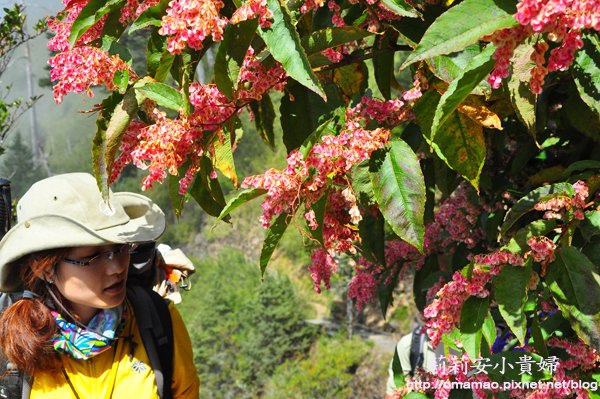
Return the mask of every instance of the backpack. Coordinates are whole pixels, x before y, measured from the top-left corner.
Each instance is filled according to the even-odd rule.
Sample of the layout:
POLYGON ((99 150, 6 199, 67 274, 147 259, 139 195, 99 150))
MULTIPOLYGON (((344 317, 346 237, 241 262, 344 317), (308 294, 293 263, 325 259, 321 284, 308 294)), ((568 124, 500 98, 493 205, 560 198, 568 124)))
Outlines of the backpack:
MULTIPOLYGON (((172 382, 174 344, 172 322, 168 306, 168 302, 150 288, 135 283, 127 285, 127 297, 131 304, 139 327, 141 337, 155 375, 158 394, 161 399, 172 399, 171 380, 172 382)), ((31 387, 31 377, 20 372, 4 359, 0 359, 0 399, 29 399, 31 387)), ((17 300, 21 298, 22 293, 0 293, 0 312, 17 300)))
POLYGON ((419 325, 414 328, 411 340, 410 354, 409 356, 411 369, 409 373, 410 376, 414 376, 414 374, 417 368, 422 368, 424 361, 424 346, 426 339, 426 335, 423 331, 423 325, 419 325))

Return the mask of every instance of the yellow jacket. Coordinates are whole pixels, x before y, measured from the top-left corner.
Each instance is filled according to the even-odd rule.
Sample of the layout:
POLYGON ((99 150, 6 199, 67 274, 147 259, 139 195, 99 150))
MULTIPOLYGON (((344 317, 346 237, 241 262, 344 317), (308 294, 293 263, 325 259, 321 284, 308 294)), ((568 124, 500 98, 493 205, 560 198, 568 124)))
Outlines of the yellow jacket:
MULTIPOLYGON (((80 399, 159 399, 154 374, 150 366, 150 362, 142 342, 138 326, 133 314, 133 310, 128 303, 128 320, 123 332, 124 336, 133 335, 133 356, 130 357, 132 345, 122 338, 110 349, 88 360, 77 360, 65 355, 60 355, 62 364, 77 394, 74 393, 62 371, 36 373, 33 377, 30 399, 76 399, 78 394, 80 399)), ((191 341, 182 319, 174 304, 170 302, 169 307, 173 324, 174 346, 173 377, 172 387, 174 399, 199 399, 199 379, 194 365, 191 341)))

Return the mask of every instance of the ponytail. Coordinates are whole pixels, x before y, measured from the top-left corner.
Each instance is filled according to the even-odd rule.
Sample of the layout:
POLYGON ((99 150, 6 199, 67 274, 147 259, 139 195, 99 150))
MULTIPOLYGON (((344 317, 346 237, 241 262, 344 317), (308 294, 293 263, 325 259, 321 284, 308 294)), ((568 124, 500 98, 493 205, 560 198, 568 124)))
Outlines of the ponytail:
POLYGON ((42 276, 49 272, 53 273, 54 266, 64 254, 65 249, 56 249, 36 253, 28 255, 15 262, 14 267, 19 267, 21 280, 27 290, 32 291, 35 295, 22 298, 7 308, 0 317, 0 350, 9 362, 14 364, 19 370, 31 375, 40 370, 53 370, 59 365, 52 346, 51 340, 56 330, 55 320, 47 304, 52 303, 47 292, 46 283, 42 276))

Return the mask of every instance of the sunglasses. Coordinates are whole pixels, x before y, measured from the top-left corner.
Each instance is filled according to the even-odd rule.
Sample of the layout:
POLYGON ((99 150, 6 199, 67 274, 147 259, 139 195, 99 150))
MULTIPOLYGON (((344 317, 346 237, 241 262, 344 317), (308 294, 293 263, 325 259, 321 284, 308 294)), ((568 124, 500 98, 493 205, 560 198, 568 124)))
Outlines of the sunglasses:
POLYGON ((126 258, 136 249, 137 245, 130 243, 120 245, 112 250, 99 253, 90 258, 86 260, 63 258, 62 261, 68 263, 79 266, 88 266, 93 267, 100 266, 114 259, 124 260, 126 258))

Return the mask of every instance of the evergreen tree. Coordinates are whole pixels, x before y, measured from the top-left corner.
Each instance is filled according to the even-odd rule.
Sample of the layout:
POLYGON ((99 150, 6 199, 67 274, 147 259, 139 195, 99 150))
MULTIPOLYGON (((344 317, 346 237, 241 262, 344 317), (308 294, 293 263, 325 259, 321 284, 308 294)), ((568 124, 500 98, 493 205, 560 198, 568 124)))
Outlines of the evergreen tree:
POLYGON ((32 151, 24 142, 20 132, 16 132, 13 139, 7 146, 6 151, 0 158, 0 176, 11 180, 12 197, 17 199, 36 181, 44 177, 43 172, 39 166, 34 164, 32 151))

